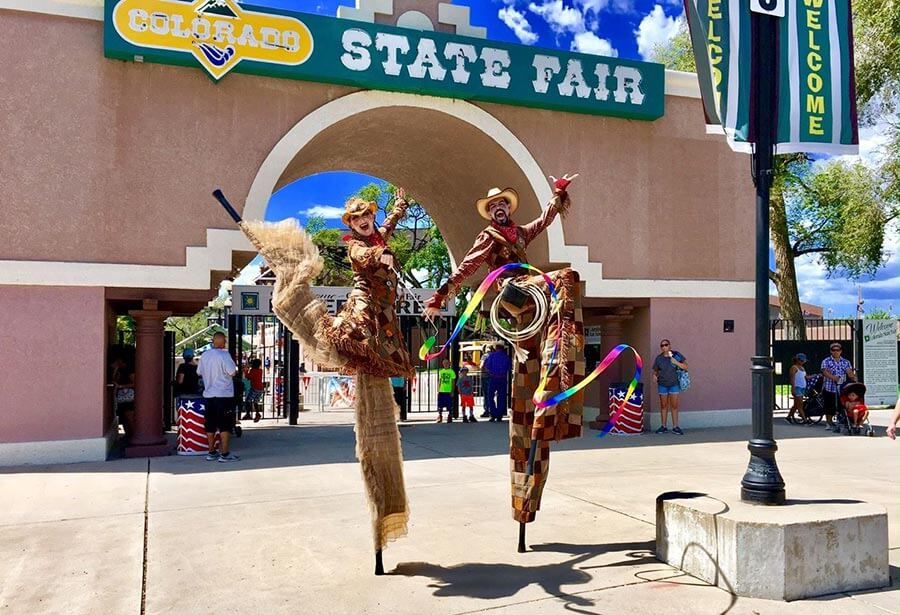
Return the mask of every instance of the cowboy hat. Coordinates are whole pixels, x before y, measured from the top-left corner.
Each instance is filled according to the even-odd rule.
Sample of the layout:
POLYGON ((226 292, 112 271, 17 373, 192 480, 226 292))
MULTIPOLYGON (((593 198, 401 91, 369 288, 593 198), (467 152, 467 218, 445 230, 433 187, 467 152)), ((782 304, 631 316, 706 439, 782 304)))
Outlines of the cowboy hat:
POLYGON ((488 208, 488 204, 493 201, 503 197, 509 204, 509 214, 512 215, 516 210, 518 206, 518 196, 516 191, 511 188, 506 188, 502 191, 495 187, 490 189, 485 197, 476 201, 476 207, 480 216, 488 220, 492 220, 488 208))
POLYGON ((377 204, 374 202, 368 202, 358 198, 352 198, 345 203, 345 212, 342 216, 342 221, 344 224, 349 226, 349 222, 350 218, 362 215, 367 213, 371 213, 374 215, 377 210, 377 204))

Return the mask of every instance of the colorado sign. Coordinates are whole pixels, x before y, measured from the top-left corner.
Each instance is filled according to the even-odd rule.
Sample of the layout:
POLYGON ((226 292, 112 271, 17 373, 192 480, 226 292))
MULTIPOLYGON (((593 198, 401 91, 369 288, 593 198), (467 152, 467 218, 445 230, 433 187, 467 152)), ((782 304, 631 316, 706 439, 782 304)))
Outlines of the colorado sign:
POLYGON ((191 54, 212 77, 218 80, 244 59, 283 65, 300 65, 309 58, 313 50, 313 38, 305 24, 294 18, 245 10, 233 0, 196 0, 190 3, 173 0, 123 0, 115 4, 112 13, 112 24, 117 34, 125 41, 135 46, 191 54))
POLYGON ((231 71, 281 78, 339 84, 359 88, 384 90, 653 121, 664 114, 664 68, 659 64, 525 46, 434 32, 238 4, 233 0, 106 0, 104 47, 107 57, 121 60, 195 66, 199 63, 216 81, 231 71))

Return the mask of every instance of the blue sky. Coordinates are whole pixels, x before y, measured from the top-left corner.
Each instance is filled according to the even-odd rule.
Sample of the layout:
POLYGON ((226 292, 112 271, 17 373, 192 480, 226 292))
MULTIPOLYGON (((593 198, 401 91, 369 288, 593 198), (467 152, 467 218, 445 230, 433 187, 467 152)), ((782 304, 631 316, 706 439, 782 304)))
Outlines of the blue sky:
MULTIPOLYGON (((680 1, 671 0, 454 0, 454 4, 470 6, 472 25, 486 27, 489 39, 640 60, 647 59, 656 43, 663 43, 676 33, 683 7, 680 1)), ((266 218, 272 221, 295 215, 304 223, 309 214, 323 215, 336 225, 344 198, 375 179, 347 172, 336 172, 300 179, 272 196, 266 218)), ((836 317, 854 314, 856 310, 856 282, 842 278, 828 278, 811 255, 797 260, 798 279, 802 301, 822 305, 836 317)), ((860 280, 866 309, 878 308, 900 312, 900 238, 895 228, 887 238, 888 261, 872 280, 860 280)), ((335 16, 339 5, 355 6, 355 0, 249 0, 248 4, 268 6, 335 16)), ((861 152, 864 161, 875 161, 878 146, 884 143, 883 131, 876 127, 861 130, 861 152)))

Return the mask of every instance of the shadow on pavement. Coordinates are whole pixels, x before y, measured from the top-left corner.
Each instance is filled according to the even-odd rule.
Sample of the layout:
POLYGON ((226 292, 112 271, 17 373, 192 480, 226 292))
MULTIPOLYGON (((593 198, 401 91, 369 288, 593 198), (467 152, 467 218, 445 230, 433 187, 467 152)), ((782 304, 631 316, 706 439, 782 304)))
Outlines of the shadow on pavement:
POLYGON ((467 597, 488 600, 493 600, 511 597, 532 584, 538 584, 549 597, 557 597, 566 602, 567 608, 593 606, 595 602, 585 597, 563 591, 562 586, 583 585, 588 583, 594 578, 583 570, 619 566, 634 566, 650 563, 658 563, 652 553, 653 541, 646 542, 579 545, 559 543, 549 543, 532 546, 533 551, 562 553, 574 556, 562 562, 533 566, 525 566, 509 564, 487 564, 471 563, 448 567, 422 562, 400 563, 390 574, 414 577, 419 576, 431 578, 434 582, 428 586, 434 588, 433 595, 437 597, 467 597), (584 567, 580 565, 595 557, 608 553, 622 553, 626 559, 608 564, 584 567))

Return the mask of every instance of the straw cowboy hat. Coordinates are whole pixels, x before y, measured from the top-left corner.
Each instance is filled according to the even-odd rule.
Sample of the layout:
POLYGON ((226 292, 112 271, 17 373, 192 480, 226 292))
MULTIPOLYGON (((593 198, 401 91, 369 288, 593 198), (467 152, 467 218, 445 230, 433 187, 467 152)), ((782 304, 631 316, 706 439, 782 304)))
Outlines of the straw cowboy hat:
POLYGON ((377 204, 374 202, 368 202, 358 198, 353 198, 345 203, 345 212, 341 218, 344 224, 349 226, 349 220, 353 217, 359 216, 367 213, 371 213, 374 215, 377 210, 377 204))
POLYGON ((485 197, 476 201, 476 207, 480 216, 488 220, 492 220, 488 208, 488 204, 493 201, 503 197, 509 204, 509 214, 512 215, 516 210, 518 206, 518 196, 516 191, 511 188, 506 188, 502 191, 495 187, 490 189, 485 197))

